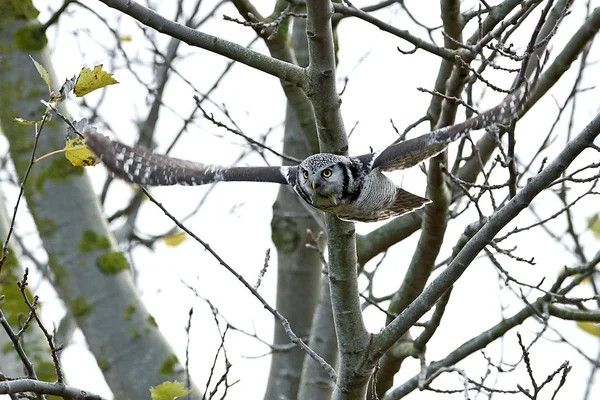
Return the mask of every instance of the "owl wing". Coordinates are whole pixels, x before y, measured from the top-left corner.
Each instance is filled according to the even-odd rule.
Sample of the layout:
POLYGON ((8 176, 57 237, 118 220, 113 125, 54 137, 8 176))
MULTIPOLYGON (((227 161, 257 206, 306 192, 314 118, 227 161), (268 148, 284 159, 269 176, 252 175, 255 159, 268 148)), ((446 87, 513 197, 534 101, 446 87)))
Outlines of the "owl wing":
POLYGON ((505 123, 511 119, 516 118, 523 105, 527 90, 527 85, 525 84, 504 99, 500 104, 465 121, 454 125, 441 128, 415 138, 393 144, 381 151, 356 157, 364 163, 371 166, 371 169, 378 168, 384 171, 389 171, 409 168, 423 161, 440 153, 452 142, 471 131, 486 128, 499 123, 505 123))
POLYGON ((87 125, 87 121, 82 120, 77 123, 77 128, 83 134, 87 147, 100 158, 108 170, 115 176, 129 182, 146 185, 160 186, 180 184, 185 185, 200 185, 223 181, 237 181, 270 182, 282 184, 289 184, 288 176, 295 176, 295 167, 224 167, 199 163, 161 155, 142 148, 132 147, 110 139, 102 134, 96 132, 96 128, 87 125))

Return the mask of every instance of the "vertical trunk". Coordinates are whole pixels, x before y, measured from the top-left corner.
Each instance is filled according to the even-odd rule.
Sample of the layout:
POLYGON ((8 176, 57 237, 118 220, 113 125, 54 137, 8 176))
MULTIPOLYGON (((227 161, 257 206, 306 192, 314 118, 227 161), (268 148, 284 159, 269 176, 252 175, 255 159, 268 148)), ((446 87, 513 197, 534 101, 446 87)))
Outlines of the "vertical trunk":
MULTIPOLYGON (((273 208, 272 237, 277 249, 278 272, 276 307, 290 322, 292 328, 299 337, 306 338, 310 333, 312 318, 319 294, 319 283, 322 267, 319 255, 315 250, 305 247, 310 240, 306 232, 309 230, 317 234, 320 228, 311 215, 292 190, 286 186, 282 186, 273 208)), ((304 359, 304 353, 297 348, 288 351, 276 352, 272 355, 271 369, 265 399, 296 398, 300 380, 300 373, 304 359)), ((298 129, 296 117, 288 106, 283 153, 297 157, 303 157, 305 150, 302 130, 298 129)), ((289 344, 289 338, 278 322, 275 326, 274 345, 289 344)))
MULTIPOLYGON (((321 276, 322 266, 319 254, 313 249, 307 248, 306 244, 310 242, 307 232, 309 229, 316 236, 321 230, 309 211, 290 187, 281 186, 273 208, 272 233, 273 241, 277 249, 278 261, 277 308, 290 322, 293 330, 299 336, 306 339, 310 334, 313 316, 319 295, 319 281, 321 276)), ((272 357, 270 374, 265 399, 296 398, 300 382, 302 366, 305 358, 304 353, 295 347, 291 351, 275 352, 272 357)), ((301 159, 311 154, 307 148, 305 134, 299 123, 295 111, 288 105, 286 113, 283 153, 301 159)), ((305 41, 305 33, 301 27, 300 34, 294 34, 294 40, 297 60, 301 65, 306 62, 301 43, 305 41)), ((275 325, 274 345, 288 344, 290 340, 279 323, 275 325)), ((294 26, 299 22, 295 19, 294 26)), ((299 31, 294 27, 294 32, 299 31)))
MULTIPOLYGON (((25 197, 41 237, 55 281, 55 288, 76 319, 115 397, 137 399, 147 398, 149 388, 167 380, 184 380, 185 376, 177 364, 177 357, 158 329, 154 320, 138 297, 130 275, 128 262, 116 246, 90 182, 83 169, 72 166, 59 154, 33 165, 25 189, 25 197)), ((3 8, 4 14, 0 22, 0 46, 3 50, 0 72, 0 125, 10 144, 10 154, 21 181, 28 167, 33 144, 33 128, 14 123, 14 117, 36 120, 40 118, 44 110, 39 101, 48 97, 47 89, 29 58, 29 54, 48 69, 54 82, 62 82, 53 75, 49 55, 45 48, 45 38, 40 39, 33 25, 27 25, 37 14, 30 1, 17 7, 15 2, 3 8), (25 13, 26 5, 30 6, 32 11, 25 13)), ((66 126, 56 118, 44 126, 37 150, 38 155, 63 147, 66 126)), ((200 393, 193 388, 195 398, 200 393)))

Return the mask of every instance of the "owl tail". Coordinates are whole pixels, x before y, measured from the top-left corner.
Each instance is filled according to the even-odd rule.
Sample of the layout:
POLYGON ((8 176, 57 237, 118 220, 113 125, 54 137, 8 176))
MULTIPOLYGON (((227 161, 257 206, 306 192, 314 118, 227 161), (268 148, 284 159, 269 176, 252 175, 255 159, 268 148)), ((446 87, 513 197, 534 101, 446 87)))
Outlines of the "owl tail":
POLYGON ((413 194, 409 192, 399 188, 397 188, 395 201, 388 207, 389 216, 398 216, 412 212, 425 206, 426 204, 431 203, 431 200, 413 194))
POLYGON ((339 219, 354 222, 374 222, 384 220, 391 217, 400 216, 414 211, 421 208, 432 201, 430 200, 413 194, 400 188, 396 188, 396 196, 393 202, 389 206, 382 208, 365 210, 363 209, 357 212, 351 214, 345 213, 336 214, 339 219))

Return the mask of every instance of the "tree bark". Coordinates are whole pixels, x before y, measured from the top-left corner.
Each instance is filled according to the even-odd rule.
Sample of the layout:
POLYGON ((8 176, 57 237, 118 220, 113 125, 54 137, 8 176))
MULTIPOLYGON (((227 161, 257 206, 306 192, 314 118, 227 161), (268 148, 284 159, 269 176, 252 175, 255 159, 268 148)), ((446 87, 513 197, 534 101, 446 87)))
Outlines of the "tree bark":
MULTIPOLYGON (((172 350, 138 296, 130 275, 128 262, 116 246, 90 181, 83 168, 71 166, 63 156, 55 155, 34 165, 25 186, 25 196, 47 253, 57 292, 75 317, 115 397, 136 399, 147 398, 149 388, 167 380, 185 381, 185 376, 172 350)), ((27 54, 49 69, 53 82, 62 82, 53 73, 50 58, 44 41, 28 42, 19 49, 14 40, 15 32, 26 33, 38 12, 23 14, 15 9, 13 15, 4 15, 0 23, 0 46, 4 49, 0 77, 0 125, 10 144, 10 154, 21 181, 28 167, 33 145, 34 128, 14 123, 15 117, 38 121, 45 110, 39 101, 48 97, 47 89, 27 54)), ((37 149, 37 156, 64 147, 65 126, 56 118, 44 126, 37 149)), ((199 397, 199 391, 192 386, 192 396, 199 397)))

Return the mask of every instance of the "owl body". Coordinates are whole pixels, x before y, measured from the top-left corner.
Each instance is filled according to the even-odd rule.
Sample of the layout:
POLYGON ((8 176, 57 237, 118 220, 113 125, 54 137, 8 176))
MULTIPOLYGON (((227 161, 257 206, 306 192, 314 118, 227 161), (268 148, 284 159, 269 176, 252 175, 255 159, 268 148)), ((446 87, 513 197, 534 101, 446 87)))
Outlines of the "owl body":
POLYGON ((426 205, 430 200, 410 193, 398 187, 383 172, 409 168, 443 151, 452 142, 474 130, 485 128, 495 124, 504 123, 515 117, 523 105, 527 87, 526 83, 495 107, 456 125, 445 127, 409 140, 394 143, 381 151, 353 157, 324 153, 309 156, 297 166, 287 167, 224 167, 199 163, 170 157, 139 148, 124 145, 96 132, 96 128, 89 125, 85 119, 76 123, 76 129, 84 136, 86 144, 115 176, 133 183, 148 185, 199 185, 222 181, 236 181, 269 182, 290 185, 300 198, 313 207, 345 220, 371 222, 411 212, 426 205))
POLYGON ((321 153, 310 156, 297 167, 289 168, 287 174, 291 185, 299 196, 308 204, 318 209, 335 215, 340 219, 352 221, 372 222, 406 213, 421 207, 430 202, 428 199, 413 195, 401 189, 379 169, 371 170, 369 164, 356 157, 349 157, 325 153, 321 153), (409 197, 413 196, 408 208, 397 203, 399 194, 405 202, 409 197))

